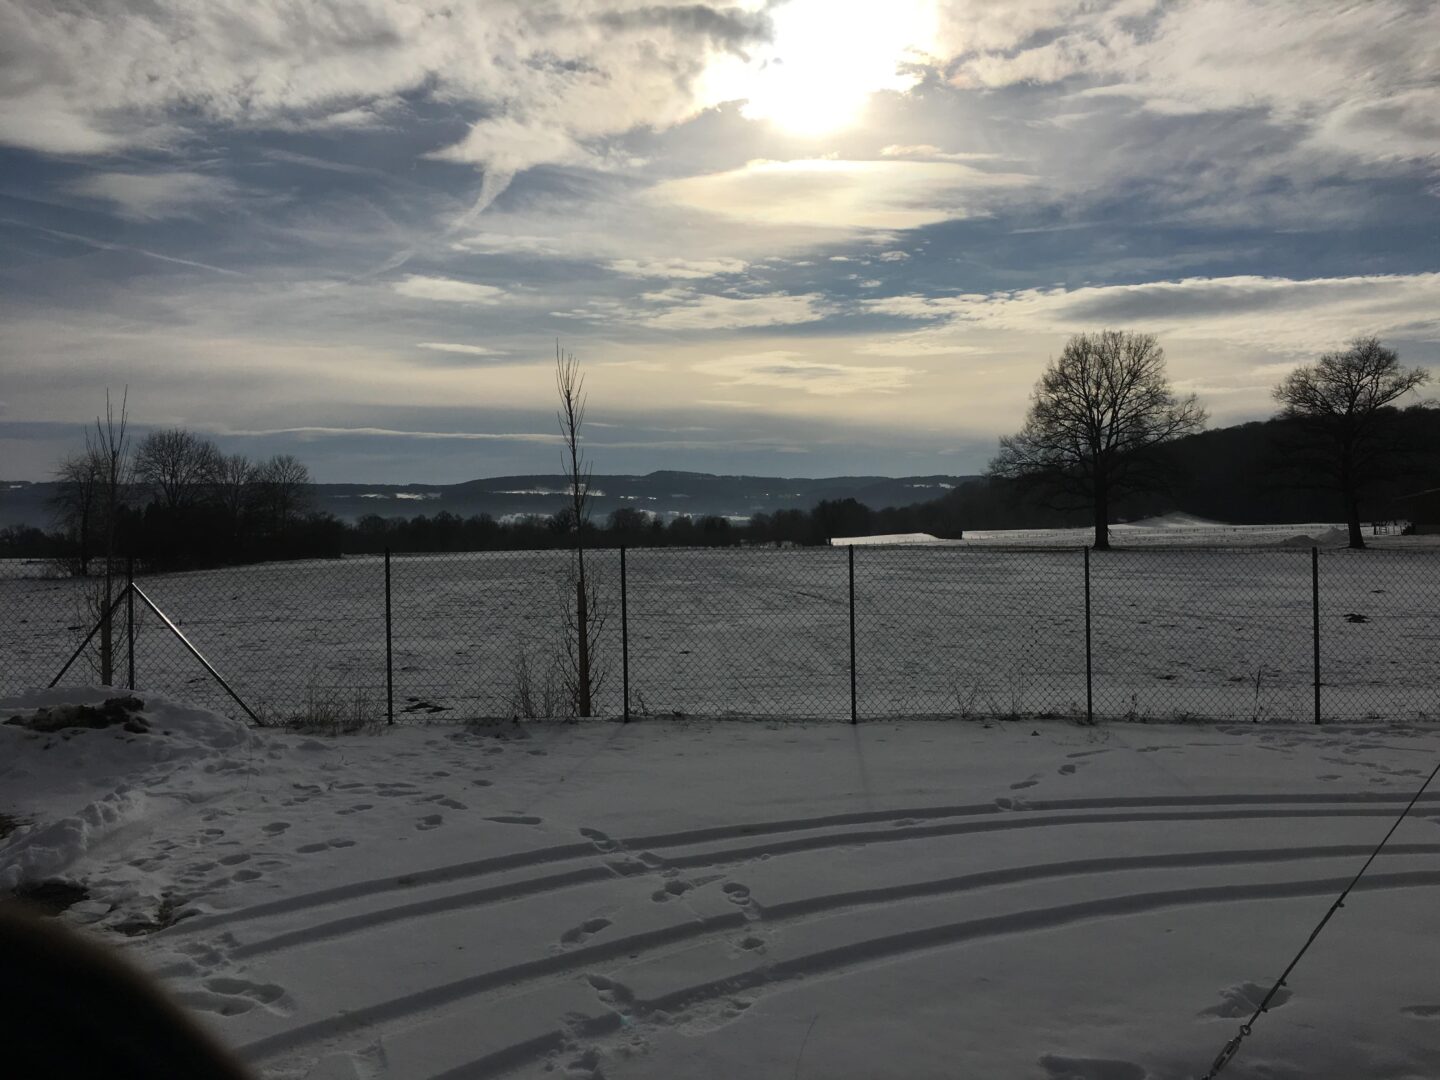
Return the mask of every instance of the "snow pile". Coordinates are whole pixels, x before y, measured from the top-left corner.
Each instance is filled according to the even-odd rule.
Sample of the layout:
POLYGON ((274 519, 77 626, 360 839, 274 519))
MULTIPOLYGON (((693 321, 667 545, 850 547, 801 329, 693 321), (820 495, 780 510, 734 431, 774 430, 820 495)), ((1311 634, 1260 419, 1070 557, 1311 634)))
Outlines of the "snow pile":
POLYGON ((260 741, 244 724, 157 694, 133 695, 102 686, 29 691, 0 700, 0 809, 26 822, 0 845, 0 891, 59 874, 108 835, 173 806, 176 798, 188 803, 203 797, 194 783, 181 781, 181 775, 202 762, 201 775, 233 773, 248 767, 237 754, 256 748, 260 741))
POLYGON ((1348 531, 1337 527, 1331 527, 1312 534, 1298 534, 1275 542, 1272 546, 1290 548, 1328 547, 1347 546, 1349 541, 1348 531))
POLYGON ((887 534, 851 537, 835 537, 830 540, 831 546, 907 545, 939 545, 954 544, 955 541, 942 539, 928 533, 916 532, 912 533, 887 534))
POLYGON ((1224 526, 1226 523, 1179 511, 1138 520, 1130 523, 1133 527, 1160 529, 1185 529, 1201 527, 1224 526))

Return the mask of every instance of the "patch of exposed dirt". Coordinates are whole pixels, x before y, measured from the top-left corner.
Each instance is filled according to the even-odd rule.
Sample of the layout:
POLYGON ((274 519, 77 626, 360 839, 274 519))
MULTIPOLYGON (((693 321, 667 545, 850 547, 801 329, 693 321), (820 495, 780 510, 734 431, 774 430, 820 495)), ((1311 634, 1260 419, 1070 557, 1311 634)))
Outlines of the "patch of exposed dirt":
POLYGON ((90 895, 85 887, 75 882, 53 880, 22 885, 8 896, 36 914, 53 917, 59 915, 75 904, 87 899, 90 895))
POLYGON ((130 695, 109 698, 101 706, 83 705, 65 705, 40 708, 30 715, 15 715, 3 722, 41 733, 52 733, 68 729, 100 729, 118 726, 131 733, 142 734, 149 732, 149 723, 137 714, 144 708, 144 701, 130 695))

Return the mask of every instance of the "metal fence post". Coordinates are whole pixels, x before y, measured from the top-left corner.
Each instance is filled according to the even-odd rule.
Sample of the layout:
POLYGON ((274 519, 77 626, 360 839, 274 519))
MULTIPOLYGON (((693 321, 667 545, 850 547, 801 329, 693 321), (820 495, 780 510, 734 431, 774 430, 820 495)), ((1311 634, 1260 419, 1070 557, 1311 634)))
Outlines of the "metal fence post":
POLYGON ((1087 545, 1083 550, 1084 560, 1085 631, 1086 668, 1087 723, 1094 723, 1093 698, 1092 631, 1091 575, 1090 570, 1090 549, 1087 545))
POLYGON ((1320 646, 1320 621, 1319 598, 1318 547, 1311 548, 1312 577, 1312 611, 1314 702, 1314 721, 1318 726, 1321 722, 1321 669, 1320 646))
POLYGON ((391 550, 386 546, 384 553, 385 620, 386 666, 387 711, 387 724, 394 725, 393 680, 393 649, 391 583, 391 550))
POLYGON ((856 659, 855 603, 854 556, 854 545, 850 543, 847 547, 848 557, 849 622, 850 678, 850 705, 852 725, 858 723, 856 659))
POLYGON ((127 626, 128 689, 133 692, 135 688, 136 676, 135 649, 134 592, 134 556, 128 556, 126 571, 127 626))
POLYGON ((630 718, 629 670, 628 651, 628 611, 626 546, 620 545, 620 575, 622 634, 622 680, 623 702, 623 722, 628 723, 630 718))
POLYGON ((115 599, 113 595, 113 557, 107 552, 104 581, 104 612, 102 619, 100 635, 101 665, 101 685, 108 687, 113 686, 113 630, 112 613, 115 599))

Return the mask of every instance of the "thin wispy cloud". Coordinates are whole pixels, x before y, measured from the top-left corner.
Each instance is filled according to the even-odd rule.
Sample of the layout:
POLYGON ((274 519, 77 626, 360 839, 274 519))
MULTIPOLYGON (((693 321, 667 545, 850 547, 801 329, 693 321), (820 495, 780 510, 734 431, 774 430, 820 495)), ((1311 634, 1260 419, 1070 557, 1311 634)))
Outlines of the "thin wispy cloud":
POLYGON ((716 378, 725 386, 756 386, 796 391, 819 396, 838 396, 862 393, 892 393, 904 389, 918 372, 913 369, 897 366, 873 366, 826 363, 807 359, 801 354, 788 351, 773 351, 762 353, 727 357, 695 364, 694 371, 716 378))
POLYGON ((494 357, 507 355, 504 351, 471 344, 436 342, 420 342, 415 347, 432 351, 478 357, 494 357))

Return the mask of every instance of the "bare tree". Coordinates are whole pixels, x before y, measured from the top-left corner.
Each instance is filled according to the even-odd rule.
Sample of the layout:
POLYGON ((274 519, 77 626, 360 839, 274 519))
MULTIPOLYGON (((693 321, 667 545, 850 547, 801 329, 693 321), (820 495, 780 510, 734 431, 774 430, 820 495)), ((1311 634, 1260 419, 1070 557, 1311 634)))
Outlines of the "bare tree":
POLYGON ((104 423, 97 416, 93 438, 87 434, 85 456, 93 460, 100 482, 100 505, 103 511, 103 532, 105 563, 104 588, 100 601, 102 618, 101 637, 101 684, 108 686, 113 684, 113 656, 112 625, 109 610, 113 602, 113 577, 117 552, 117 522, 119 510, 132 477, 132 459, 128 431, 128 387, 124 390, 118 418, 115 414, 108 389, 106 395, 106 410, 104 423))
POLYGON ((66 533, 76 544, 77 556, 75 568, 82 577, 88 575, 90 558, 94 552, 94 535, 100 516, 99 503, 101 495, 102 477, 101 461, 87 447, 85 451, 68 456, 59 463, 56 473, 57 491, 52 503, 59 523, 66 533))
POLYGON ((243 454, 218 455, 213 481, 216 498, 232 529, 237 532, 255 500, 258 470, 255 464, 243 454))
POLYGON ((311 481, 307 466, 291 455, 282 454, 273 456, 258 467, 255 479, 259 497, 274 529, 282 529, 303 509, 311 481))
POLYGON ((1037 382, 1024 426, 1018 434, 1000 439, 1000 451, 989 467, 992 475, 1035 482, 1067 498, 1079 500, 1093 508, 1094 548, 1107 550, 1109 513, 1112 501, 1122 494, 1155 484, 1162 473, 1155 450, 1166 442, 1201 429, 1206 416, 1194 396, 1176 397, 1165 374, 1164 353, 1153 335, 1110 330, 1073 336, 1037 382))
POLYGON ((557 342, 555 374, 560 403, 557 416, 564 445, 563 465, 570 501, 566 509, 567 526, 574 536, 574 608, 566 603, 568 673, 576 712, 583 717, 592 716, 592 697, 597 688, 598 667, 593 651, 599 628, 596 624, 600 614, 596 597, 587 583, 585 561, 585 531, 588 525, 588 510, 592 469, 585 459, 580 443, 586 408, 583 374, 573 353, 562 351, 557 342))
POLYGON ((165 507, 173 510, 194 506, 205 497, 216 478, 221 456, 213 443, 180 427, 150 432, 140 443, 135 454, 135 470, 137 479, 152 489, 165 507))
POLYGON ((1360 503, 1367 489, 1384 476, 1397 450, 1387 439, 1387 419, 1393 414, 1392 403, 1427 382, 1431 376, 1423 368, 1401 368, 1397 354, 1372 336, 1355 338, 1346 350, 1323 354, 1315 364, 1294 369, 1272 392, 1282 407, 1282 416, 1293 421, 1318 453, 1320 463, 1344 499, 1350 548, 1363 549, 1365 545, 1360 527, 1360 503))

